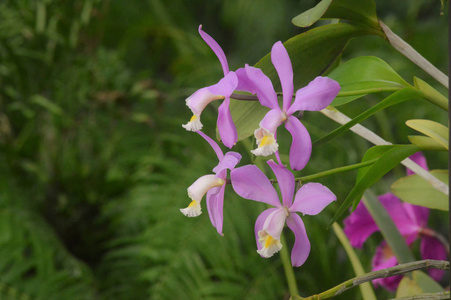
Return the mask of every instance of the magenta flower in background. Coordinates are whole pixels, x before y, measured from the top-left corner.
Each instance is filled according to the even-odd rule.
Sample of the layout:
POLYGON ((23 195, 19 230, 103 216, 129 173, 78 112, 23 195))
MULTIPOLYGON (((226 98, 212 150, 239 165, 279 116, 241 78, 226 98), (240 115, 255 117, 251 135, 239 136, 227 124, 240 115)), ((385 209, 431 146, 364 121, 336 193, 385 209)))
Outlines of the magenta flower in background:
POLYGON ((217 127, 222 141, 226 147, 231 148, 233 147, 237 140, 237 132, 231 116, 229 107, 230 103, 230 96, 236 88, 238 84, 238 78, 234 71, 229 71, 229 69, 226 57, 222 49, 216 41, 209 35, 202 30, 202 25, 200 25, 198 31, 202 38, 218 57, 224 72, 224 76, 217 84, 199 89, 186 99, 186 104, 192 110, 193 115, 189 122, 182 126, 189 131, 197 131, 201 130, 203 126, 200 119, 202 111, 211 101, 224 99, 223 103, 219 106, 218 111, 217 127))
POLYGON ((263 257, 267 258, 278 252, 282 247, 280 238, 285 222, 295 235, 295 243, 291 253, 291 257, 292 265, 297 267, 302 265, 306 260, 310 251, 310 243, 308 239, 303 221, 296 212, 309 215, 315 215, 322 211, 329 203, 336 200, 336 196, 326 187, 318 183, 308 183, 302 186, 294 197, 295 185, 294 175, 283 166, 277 164, 272 160, 267 161, 277 178, 282 196, 282 203, 281 203, 277 192, 267 177, 254 165, 248 165, 235 169, 231 173, 231 177, 232 185, 236 193, 242 197, 247 199, 269 204, 275 207, 267 209, 260 214, 256 221, 255 228, 255 235, 257 243, 258 253, 263 257))
POLYGON ((298 90, 293 103, 292 100, 294 87, 293 82, 293 71, 291 62, 288 53, 280 41, 274 44, 271 53, 271 60, 279 76, 283 93, 283 101, 282 110, 279 106, 277 95, 269 78, 259 69, 253 67, 245 66, 245 72, 248 80, 252 85, 252 93, 256 93, 261 104, 271 109, 260 122, 259 127, 254 134, 257 142, 258 148, 250 152, 257 156, 267 156, 275 153, 278 149, 278 144, 276 138, 276 132, 278 127, 283 123, 292 136, 292 143, 290 151, 290 165, 293 170, 300 170, 304 168, 310 157, 312 149, 312 145, 310 136, 307 130, 304 126, 293 114, 298 111, 318 111, 323 109, 329 105, 339 92, 340 88, 338 82, 326 77, 317 77, 305 87, 298 90))
MULTIPOLYGON (((414 205, 402 202, 394 194, 388 193, 378 197, 397 227, 400 232, 405 238, 408 245, 411 245, 416 239, 421 238, 420 252, 423 259, 447 260, 447 251, 443 244, 436 238, 434 232, 427 227, 429 213, 429 209, 424 207, 414 205)), ((353 213, 344 220, 344 231, 353 247, 360 248, 370 235, 380 230, 368 211, 361 201, 353 213)), ((399 263, 387 243, 384 240, 377 248, 372 263, 372 272, 390 267, 396 266, 399 263)), ((375 286, 382 286, 391 291, 395 291, 403 275, 389 277, 372 280, 375 286)), ((428 170, 424 156, 420 152, 409 157, 414 161, 425 169, 428 170)), ((430 276, 437 281, 441 279, 444 273, 444 270, 431 269, 429 272, 430 276)), ((414 173, 408 169, 406 174, 410 175, 414 173)))
POLYGON ((226 183, 227 169, 232 170, 239 163, 241 156, 239 153, 230 151, 224 155, 217 143, 200 131, 197 132, 211 145, 217 156, 220 163, 213 169, 214 174, 205 175, 196 180, 188 189, 188 195, 192 200, 188 207, 179 210, 186 216, 191 217, 199 216, 202 213, 200 203, 204 195, 207 194, 206 198, 207 208, 212 225, 217 229, 218 233, 222 235, 223 223, 223 211, 224 195, 226 183))

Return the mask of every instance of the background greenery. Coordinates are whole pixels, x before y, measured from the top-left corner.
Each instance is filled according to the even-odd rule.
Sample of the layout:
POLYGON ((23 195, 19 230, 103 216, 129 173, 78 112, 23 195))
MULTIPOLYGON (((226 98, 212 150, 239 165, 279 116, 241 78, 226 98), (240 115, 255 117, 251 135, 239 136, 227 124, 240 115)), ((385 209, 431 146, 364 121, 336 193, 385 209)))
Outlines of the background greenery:
MULTIPOLYGON (((289 22, 293 17, 315 5, 317 1, 304 1, 246 0, 213 1, 149 0, 119 1, 5 0, 0 2, 0 295, 2 299, 287 299, 289 295, 279 255, 264 260, 256 254, 253 227, 256 217, 265 208, 257 203, 240 199, 227 186, 226 195, 224 237, 218 236, 205 213, 200 218, 188 219, 178 211, 189 203, 185 189, 200 176, 210 172, 217 160, 208 145, 197 135, 186 132, 181 126, 191 115, 183 100, 197 89, 216 82, 222 71, 217 59, 196 32, 199 24, 223 46, 232 70, 248 63, 252 65, 269 52, 273 43, 303 32, 289 22)), ((447 13, 441 17, 440 1, 417 0, 407 2, 377 1, 379 17, 390 27, 445 73, 447 69, 447 13)), ((325 290, 353 276, 352 268, 333 231, 324 228, 339 205, 332 205, 319 216, 304 218, 313 249, 305 265, 295 270, 300 293, 305 296, 325 290)), ((409 118, 429 118, 446 124, 447 116, 430 104, 418 101, 404 103, 380 113, 363 123, 393 142, 408 143, 406 135, 413 132, 403 123, 409 118)), ((317 148, 308 167, 301 174, 307 174, 360 161, 368 143, 349 133, 317 148)), ((410 83, 414 75, 425 80, 441 91, 446 91, 381 39, 370 37, 353 40, 343 54, 343 60, 362 55, 375 55, 385 60, 410 83)), ((336 124, 313 112, 302 119, 314 139, 335 128, 336 124)), ((356 171, 322 180, 343 200, 354 183, 356 171)), ((370 261, 380 237, 376 236, 358 253, 366 270, 371 270, 370 261)), ((377 102, 378 97, 368 97, 342 109, 351 116, 377 102)), ((433 211, 429 226, 447 234, 447 215, 433 211)), ((215 108, 210 105, 202 116, 207 133, 213 137, 216 115, 215 108)), ((431 168, 447 168, 447 154, 426 153, 431 168)), ((391 182, 405 172, 400 166, 375 187, 381 193, 388 191, 391 182)), ((337 299, 360 299, 356 288, 337 299)), ((246 153, 250 140, 239 145, 238 149, 246 153)), ((382 290, 377 292, 381 299, 389 295, 382 290)), ((243 164, 252 158, 244 153, 243 164)), ((287 234, 289 245, 294 237, 287 234)))

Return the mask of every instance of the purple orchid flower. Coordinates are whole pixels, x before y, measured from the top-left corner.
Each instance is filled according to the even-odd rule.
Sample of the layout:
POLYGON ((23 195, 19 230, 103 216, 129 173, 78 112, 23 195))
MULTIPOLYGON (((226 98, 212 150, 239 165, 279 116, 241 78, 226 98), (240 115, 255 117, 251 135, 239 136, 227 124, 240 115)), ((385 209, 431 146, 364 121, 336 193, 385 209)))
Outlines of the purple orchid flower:
MULTIPOLYGON (((400 232, 405 238, 408 245, 412 245, 415 240, 421 237, 421 243, 420 252, 423 259, 447 260, 447 251, 443 244, 436 238, 434 232, 427 227, 429 212, 428 208, 423 207, 401 202, 399 198, 389 192, 378 197, 397 227, 400 232)), ((375 232, 380 231, 374 220, 362 202, 361 201, 353 213, 344 220, 344 232, 348 237, 352 246, 357 248, 361 248, 364 242, 375 232)), ((372 272, 390 267, 396 266, 399 263, 387 243, 384 240, 377 248, 372 261, 372 272)), ((373 280, 374 286, 382 286, 391 291, 395 291, 403 275, 401 275, 373 280)), ((415 162, 425 169, 428 170, 424 156, 420 152, 409 157, 415 162)), ((437 281, 441 279, 444 273, 444 270, 431 269, 429 272, 430 276, 437 281)), ((407 175, 413 174, 412 170, 407 169, 407 175)))
POLYGON ((309 215, 315 215, 322 211, 327 205, 336 200, 336 196, 326 187, 318 183, 308 183, 302 186, 297 192, 293 200, 295 188, 295 180, 293 174, 283 166, 276 164, 272 159, 267 162, 273 171, 278 181, 282 196, 282 203, 280 202, 278 194, 267 177, 254 165, 248 165, 235 169, 231 173, 231 177, 232 185, 236 193, 242 197, 248 199, 269 204, 275 207, 267 209, 260 214, 256 221, 255 228, 255 235, 258 249, 257 252, 263 257, 267 258, 278 252, 282 247, 280 238, 285 222, 295 235, 295 243, 291 253, 291 257, 292 265, 297 267, 302 265, 306 260, 310 252, 310 243, 302 220, 296 212, 309 215))
POLYGON ((307 130, 301 122, 293 114, 298 111, 318 111, 327 107, 337 95, 340 89, 340 85, 336 81, 326 77, 317 77, 305 87, 298 90, 292 104, 292 99, 294 87, 293 82, 293 71, 291 61, 287 51, 280 41, 274 44, 271 53, 271 60, 279 76, 282 88, 283 96, 283 104, 281 109, 279 106, 277 95, 269 78, 259 69, 253 67, 245 66, 245 72, 248 80, 253 86, 253 91, 247 89, 252 93, 256 93, 261 104, 271 109, 264 117, 259 124, 260 127, 254 132, 258 148, 250 152, 257 156, 267 156, 275 153, 278 149, 278 144, 276 138, 276 132, 278 127, 283 123, 292 136, 292 143, 290 151, 290 165, 293 170, 300 170, 304 168, 310 157, 312 149, 312 145, 310 136, 307 130))
POLYGON ((212 225, 216 228, 218 233, 222 236, 223 222, 223 211, 224 195, 226 183, 227 169, 232 170, 238 164, 241 159, 241 155, 239 153, 231 151, 224 155, 218 144, 202 132, 198 130, 198 134, 202 136, 211 146, 217 155, 219 162, 217 166, 213 170, 214 174, 205 175, 196 180, 187 190, 189 196, 192 200, 188 207, 179 210, 186 216, 191 217, 197 217, 202 213, 200 203, 204 195, 207 194, 206 198, 207 208, 212 225))
POLYGON ((237 140, 237 131, 232 119, 229 107, 230 103, 230 97, 238 85, 238 78, 235 72, 229 70, 227 60, 224 52, 217 42, 209 35, 202 30, 202 25, 200 25, 198 31, 202 38, 218 57, 224 72, 224 76, 217 84, 199 89, 186 99, 186 104, 191 110, 193 115, 189 122, 182 126, 189 131, 197 131, 201 130, 203 126, 200 120, 201 114, 205 107, 212 101, 223 99, 223 103, 219 106, 218 111, 217 127, 222 141, 226 147, 231 148, 233 147, 237 140))

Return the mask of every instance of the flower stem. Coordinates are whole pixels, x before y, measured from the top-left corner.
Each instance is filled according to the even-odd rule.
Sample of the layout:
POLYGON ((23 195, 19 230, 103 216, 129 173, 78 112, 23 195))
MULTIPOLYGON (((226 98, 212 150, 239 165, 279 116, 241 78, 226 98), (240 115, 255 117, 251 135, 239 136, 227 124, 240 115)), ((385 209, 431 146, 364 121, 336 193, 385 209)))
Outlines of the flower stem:
POLYGON ((288 252, 288 247, 287 247, 285 238, 283 232, 281 235, 281 242, 283 246, 280 252, 282 263, 284 268, 285 274, 287 280, 289 291, 291 295, 297 295, 298 293, 294 272, 290 259, 288 252))
MULTIPOLYGON (((403 264, 393 267, 373 272, 368 273, 361 276, 358 276, 344 282, 339 285, 332 288, 319 294, 310 296, 305 298, 298 296, 292 296, 291 300, 311 300, 324 299, 331 298, 340 294, 354 287, 366 282, 376 279, 389 277, 406 273, 421 269, 427 269, 431 268, 445 270, 449 270, 450 264, 448 261, 431 260, 422 260, 403 264)), ((435 299, 441 299, 440 297, 435 299)))

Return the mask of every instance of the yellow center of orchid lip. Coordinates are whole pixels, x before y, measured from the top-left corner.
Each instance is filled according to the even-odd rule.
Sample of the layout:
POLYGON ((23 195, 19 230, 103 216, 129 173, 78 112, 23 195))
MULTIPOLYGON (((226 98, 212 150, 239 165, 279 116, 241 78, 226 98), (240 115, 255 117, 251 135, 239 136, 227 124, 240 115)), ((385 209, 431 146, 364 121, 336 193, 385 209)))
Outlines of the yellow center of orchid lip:
POLYGON ((273 236, 268 235, 265 237, 265 241, 264 248, 268 248, 272 246, 278 242, 272 237, 273 236))
POLYGON ((268 145, 273 144, 275 141, 274 137, 270 135, 265 135, 262 139, 259 145, 259 147, 262 147, 268 145))
POLYGON ((191 200, 193 201, 189 204, 188 208, 193 207, 197 205, 197 201, 195 200, 191 200))
POLYGON ((198 117, 195 115, 193 115, 190 120, 190 122, 191 122, 195 121, 198 117))

